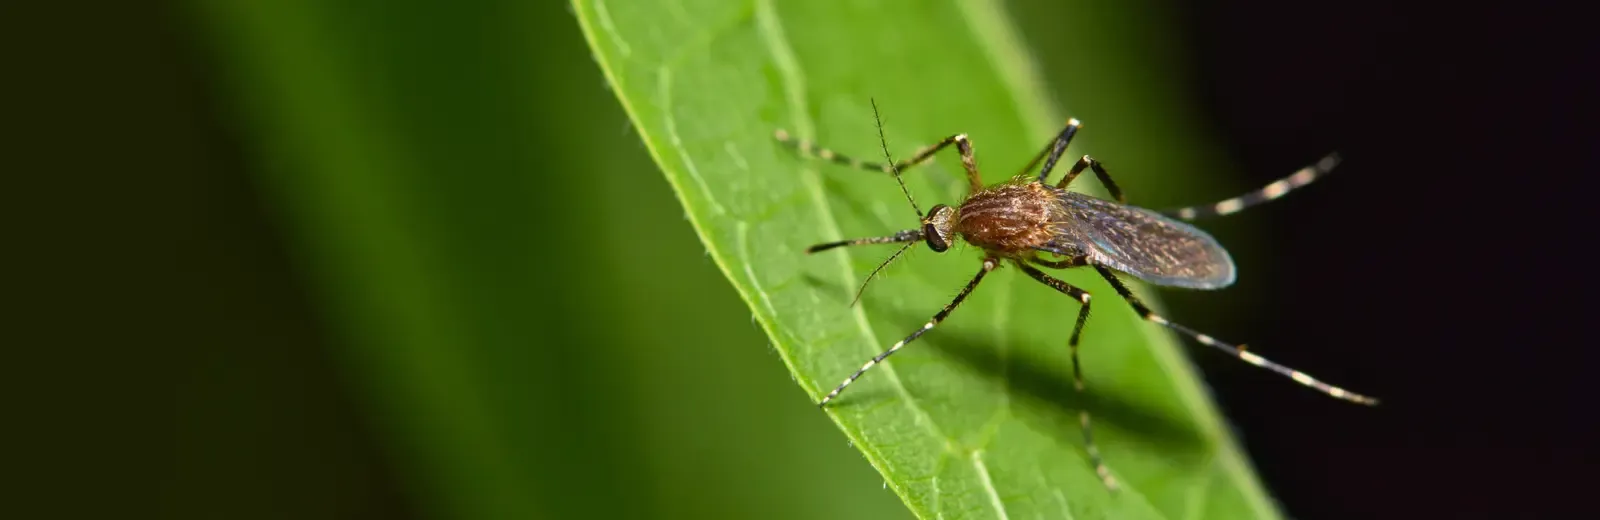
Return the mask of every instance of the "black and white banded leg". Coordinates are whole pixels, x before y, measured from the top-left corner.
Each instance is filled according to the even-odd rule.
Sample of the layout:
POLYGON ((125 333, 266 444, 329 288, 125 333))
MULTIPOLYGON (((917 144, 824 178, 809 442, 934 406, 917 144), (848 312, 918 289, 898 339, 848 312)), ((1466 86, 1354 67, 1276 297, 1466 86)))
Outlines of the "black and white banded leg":
POLYGON ((981 270, 977 274, 958 294, 955 298, 919 329, 893 345, 887 350, 872 358, 830 392, 817 405, 823 406, 838 396, 844 389, 862 376, 865 372, 939 324, 972 292, 989 272, 999 266, 999 260, 995 258, 986 258, 983 262, 981 270))
MULTIPOLYGON (((1090 314, 1091 294, 1085 291, 1046 274, 1031 266, 1019 263, 1020 268, 1031 277, 1079 301, 1081 305, 1075 325, 1069 339, 1069 348, 1072 364, 1075 390, 1081 396, 1086 389, 1080 365, 1078 352, 1081 335, 1090 314)), ((1111 490, 1117 490, 1117 482, 1104 462, 1098 448, 1093 439, 1090 413, 1086 407, 1080 410, 1079 417, 1086 450, 1095 471, 1106 487, 1111 490)))
POLYGON ((971 143, 966 134, 958 134, 947 137, 937 143, 917 150, 910 158, 894 163, 893 167, 885 164, 864 161, 840 154, 830 149, 818 146, 810 141, 795 138, 784 129, 775 130, 774 136, 779 142, 794 148, 803 154, 810 155, 839 164, 855 168, 886 173, 894 173, 897 169, 902 173, 907 169, 925 162, 947 147, 955 145, 960 155, 972 192, 980 191, 983 185, 975 161, 975 156, 971 143))
POLYGON ((1296 189, 1304 186, 1331 172, 1338 164, 1342 158, 1336 153, 1330 153, 1316 163, 1305 167, 1286 177, 1277 180, 1257 190, 1215 203, 1160 211, 1164 215, 1185 220, 1226 215, 1279 198, 1296 189))
POLYGON ((1066 269, 1088 265, 1088 260, 1086 256, 1073 256, 1058 261, 1046 260, 1042 258, 1035 257, 1029 261, 1040 266, 1053 269, 1066 269))
POLYGON ((1126 198, 1123 192, 1113 181, 1100 162, 1085 154, 1079 160, 1057 184, 1056 188, 1065 189, 1086 168, 1091 168, 1099 180, 1113 198, 1120 203, 1126 203, 1126 198))
POLYGON ((1095 270, 1112 285, 1115 289, 1143 319, 1156 323, 1191 337, 1200 343, 1226 352, 1248 363, 1274 372, 1335 398, 1368 405, 1378 405, 1377 399, 1359 394, 1327 384, 1304 373, 1273 362, 1263 357, 1247 351, 1243 345, 1231 345, 1177 323, 1172 322, 1156 314, 1143 304, 1116 276, 1110 269, 1099 265, 1094 265, 1095 270))
POLYGON ((1068 146, 1070 142, 1082 125, 1078 119, 1072 118, 1067 123, 1065 127, 1049 145, 1024 168, 1023 174, 1031 170, 1034 164, 1038 162, 1040 155, 1045 157, 1044 164, 1037 178, 1037 182, 1044 183, 1057 162, 1068 146))

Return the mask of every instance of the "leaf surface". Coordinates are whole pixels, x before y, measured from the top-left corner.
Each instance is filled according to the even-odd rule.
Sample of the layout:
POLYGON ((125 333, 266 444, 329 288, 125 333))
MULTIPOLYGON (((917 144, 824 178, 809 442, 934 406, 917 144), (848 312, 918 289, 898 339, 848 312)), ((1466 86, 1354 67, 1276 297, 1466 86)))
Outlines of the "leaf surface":
MULTIPOLYGON (((926 322, 979 270, 979 252, 959 246, 941 256, 919 245, 870 285, 858 307, 848 305, 859 283, 895 246, 862 246, 807 256, 806 245, 846 238, 884 235, 916 225, 916 216, 889 177, 794 156, 770 137, 777 128, 863 160, 881 161, 870 98, 882 109, 888 145, 896 158, 953 133, 969 134, 987 183, 1014 175, 1064 122, 999 4, 985 1, 756 2, 576 0, 576 14, 608 79, 716 263, 741 294, 811 403, 874 355, 926 322)), ((1223 426, 1217 412, 1173 335, 1138 318, 1092 270, 1062 272, 1060 277, 1097 295, 1081 353, 1088 394, 1075 394, 1066 343, 1078 304, 1006 266, 993 273, 950 318, 856 383, 825 411, 913 512, 923 518, 1275 518, 1278 514, 1223 426), (1093 413, 1097 442, 1124 489, 1114 494, 1104 489, 1086 459, 1078 417, 1085 408, 1093 413)), ((966 189, 954 150, 905 176, 920 205, 957 204, 966 189)), ((1089 121, 1068 156, 1093 152, 1095 121, 1089 121)), ((693 295, 663 295, 663 301, 692 302, 693 295)), ((1097 155, 1118 175, 1118 158, 1097 155)), ((806 406, 800 397, 774 406, 806 406)), ((1093 179, 1085 175, 1074 189, 1085 190, 1093 179)))

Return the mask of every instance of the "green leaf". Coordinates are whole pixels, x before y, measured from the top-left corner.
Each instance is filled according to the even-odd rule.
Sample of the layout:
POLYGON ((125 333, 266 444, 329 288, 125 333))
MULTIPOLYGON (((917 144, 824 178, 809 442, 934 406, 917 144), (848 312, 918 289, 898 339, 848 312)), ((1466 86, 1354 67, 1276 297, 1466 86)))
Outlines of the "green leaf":
MULTIPOLYGON (((847 306, 859 282, 894 246, 868 246, 807 256, 803 248, 816 242, 884 234, 914 226, 916 217, 888 177, 793 156, 770 138, 777 127, 863 160, 881 159, 869 99, 875 98, 883 113, 887 140, 896 157, 950 134, 969 134, 988 183, 1013 175, 1065 122, 997 1, 774 2, 575 0, 578 19, 610 83, 672 186, 711 256, 741 294, 806 395, 770 406, 809 406, 870 357, 926 322, 978 269, 978 254, 968 246, 938 256, 918 246, 874 281, 857 307, 847 306)), ((1065 345, 1078 304, 1006 267, 995 272, 948 320, 857 382, 825 411, 917 516, 925 518, 1275 518, 1278 514, 1232 440, 1176 340, 1167 331, 1138 319, 1093 272, 1067 272, 1061 278, 1101 296, 1085 334, 1082 356, 1088 397, 1075 394, 1065 345), (1093 412, 1096 440, 1124 489, 1114 494, 1104 489, 1086 460, 1077 419, 1083 409, 1093 412)), ((1143 172, 1176 172, 1194 154, 1180 150, 1135 157, 1124 129, 1120 157, 1097 153, 1138 202, 1143 172)), ((905 177, 920 204, 956 203, 965 188, 953 151, 905 177)), ((1071 153, 1095 152, 1097 121, 1090 119, 1071 153)), ((1068 84, 1054 93, 1075 103, 1099 104, 1068 84)), ((1151 97, 1133 94, 1116 97, 1129 110, 1151 97)))

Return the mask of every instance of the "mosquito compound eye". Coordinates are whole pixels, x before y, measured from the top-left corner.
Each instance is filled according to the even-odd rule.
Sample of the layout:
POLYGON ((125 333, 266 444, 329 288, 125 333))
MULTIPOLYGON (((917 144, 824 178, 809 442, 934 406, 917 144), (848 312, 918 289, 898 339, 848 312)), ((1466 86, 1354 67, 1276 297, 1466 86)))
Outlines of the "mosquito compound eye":
POLYGON ((942 203, 933 207, 929 215, 923 222, 923 235, 930 248, 936 252, 942 252, 948 249, 951 229, 951 222, 954 212, 952 208, 942 203))
POLYGON ((930 222, 924 225, 923 233, 927 244, 934 252, 945 252, 949 247, 949 243, 940 233, 935 224, 930 222))

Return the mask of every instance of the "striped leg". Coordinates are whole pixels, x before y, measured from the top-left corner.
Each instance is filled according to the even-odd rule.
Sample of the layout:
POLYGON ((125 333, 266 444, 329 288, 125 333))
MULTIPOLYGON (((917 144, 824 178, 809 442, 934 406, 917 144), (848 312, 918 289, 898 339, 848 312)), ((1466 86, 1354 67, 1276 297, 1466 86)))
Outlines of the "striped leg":
MULTIPOLYGON (((1082 304, 1073 330, 1069 339, 1069 350, 1072 363, 1075 389, 1080 395, 1086 390, 1079 362, 1078 347, 1082 331, 1089 316, 1091 295, 1087 292, 1046 274, 1031 266, 1019 264, 1022 270, 1035 279, 1077 300, 1082 304)), ((1086 450, 1094 469, 1106 487, 1111 490, 1117 490, 1117 482, 1103 461, 1097 446, 1093 439, 1090 412, 1086 408, 1079 411, 1079 417, 1086 450)))
POLYGON ((807 140, 796 139, 782 128, 773 133, 776 140, 806 155, 810 155, 842 165, 854 168, 891 173, 897 170, 902 172, 911 167, 921 164, 952 144, 956 146, 960 154, 970 187, 975 192, 982 189, 982 182, 975 163, 975 156, 969 138, 964 134, 952 135, 933 145, 924 147, 915 152, 911 158, 894 163, 893 168, 884 164, 869 162, 845 156, 827 148, 820 147, 807 140))
POLYGON ((865 372, 939 324, 943 320, 973 291, 985 276, 999 265, 997 259, 991 258, 986 258, 979 273, 967 284, 955 298, 918 330, 893 345, 887 350, 874 357, 836 387, 819 402, 817 406, 823 406, 836 397, 848 386, 858 379, 865 372))
POLYGON ((1273 362, 1253 353, 1247 351, 1243 345, 1236 346, 1228 344, 1179 324, 1174 323, 1154 313, 1134 296, 1130 290, 1106 267, 1095 265, 1094 267, 1141 316, 1145 320, 1151 321, 1189 336, 1202 344, 1227 352, 1250 364, 1263 368, 1287 377, 1301 384, 1312 388, 1332 397, 1367 405, 1377 405, 1378 399, 1354 393, 1338 387, 1331 386, 1304 373, 1273 362))
POLYGON ((1228 215, 1259 204, 1281 197, 1293 190, 1302 187, 1327 174, 1340 162, 1341 158, 1337 153, 1331 153, 1314 164, 1303 168, 1288 176, 1273 182, 1260 189, 1212 204, 1186 207, 1161 211, 1164 215, 1185 220, 1207 217, 1228 215))
POLYGON ((1076 256, 1058 261, 1051 261, 1036 257, 1030 260, 1033 263, 1040 266, 1053 269, 1064 269, 1088 265, 1088 259, 1084 256, 1076 256))
POLYGON ((1126 203, 1125 195, 1113 181, 1100 162, 1085 154, 1068 172, 1066 176, 1055 186, 1063 190, 1086 168, 1091 168, 1111 196, 1120 203, 1126 203))
POLYGON ((1078 133, 1078 128, 1083 128, 1083 123, 1074 118, 1068 118, 1067 123, 1067 128, 1062 128, 1061 133, 1056 134, 1056 138, 1050 140, 1050 144, 1045 144, 1045 149, 1039 150, 1037 154, 1015 175, 1020 178, 1033 170, 1043 158, 1049 157, 1045 162, 1045 170, 1038 171, 1038 181, 1041 185, 1050 174, 1051 168, 1056 168, 1056 162, 1067 149, 1067 142, 1072 142, 1072 136, 1078 133))

